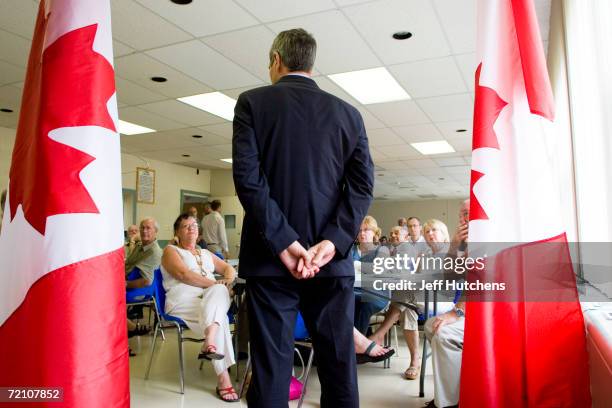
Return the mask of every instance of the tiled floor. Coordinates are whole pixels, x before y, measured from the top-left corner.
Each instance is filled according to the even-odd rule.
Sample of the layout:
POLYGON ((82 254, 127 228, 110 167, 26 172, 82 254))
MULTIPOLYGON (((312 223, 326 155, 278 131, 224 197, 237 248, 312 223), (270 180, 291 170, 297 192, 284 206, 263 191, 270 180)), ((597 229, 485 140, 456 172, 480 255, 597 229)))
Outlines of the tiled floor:
MULTIPOLYGON (((174 331, 170 331, 164 343, 159 338, 149 380, 145 381, 144 376, 152 339, 152 335, 130 339, 130 346, 139 355, 130 358, 131 396, 132 407, 139 408, 175 407, 180 408, 201 407, 246 407, 246 399, 240 404, 229 405, 219 400, 214 394, 216 379, 210 363, 205 363, 202 371, 199 370, 199 362, 196 358, 200 345, 193 343, 185 343, 185 395, 180 395, 179 388, 177 343, 174 331)), ((360 405, 365 408, 392 407, 411 408, 422 407, 425 403, 433 398, 433 385, 431 373, 431 359, 429 359, 426 380, 426 399, 418 398, 418 381, 408 381, 403 379, 401 375, 408 365, 408 354, 405 344, 400 343, 399 356, 392 357, 391 369, 383 369, 382 364, 369 364, 358 366, 360 405)), ((312 370, 303 407, 319 407, 320 387, 315 369, 312 370)), ((289 407, 296 407, 298 402, 292 401, 289 407)), ((245 362, 241 362, 241 371, 245 362)), ((236 375, 234 370, 231 377, 236 375)))

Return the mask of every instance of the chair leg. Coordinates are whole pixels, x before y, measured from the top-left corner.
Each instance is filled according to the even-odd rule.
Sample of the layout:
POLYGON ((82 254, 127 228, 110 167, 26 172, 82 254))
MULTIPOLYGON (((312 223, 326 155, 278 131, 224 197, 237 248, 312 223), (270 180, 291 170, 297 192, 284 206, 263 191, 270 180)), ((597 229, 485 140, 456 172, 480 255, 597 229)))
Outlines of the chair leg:
POLYGON ((179 363, 180 385, 180 393, 184 395, 184 373, 183 350, 182 329, 179 325, 177 330, 178 342, 179 363))
POLYGON ((148 304, 149 313, 148 314, 148 325, 150 328, 151 324, 151 319, 153 312, 152 314, 151 308, 151 304, 148 304))
POLYGON ((153 357, 156 345, 156 341, 158 332, 160 329, 159 320, 157 323, 154 331, 154 335, 152 341, 151 350, 146 372, 145 375, 145 380, 148 380, 150 372, 153 357))
POLYGON ((398 333, 397 327, 399 326, 395 325, 393 327, 395 345, 396 349, 395 354, 396 357, 400 357, 399 350, 399 345, 398 336, 397 331, 398 333))
MULTIPOLYGON (((389 348, 391 344, 390 337, 390 332, 388 331, 384 336, 384 346, 385 348, 389 348)), ((390 368, 390 358, 383 360, 383 368, 385 369, 390 368)))
POLYGON ((249 355, 245 369, 243 377, 243 379, 240 385, 239 394, 238 394, 240 399, 242 398, 245 388, 246 383, 248 376, 249 371, 251 367, 251 362, 250 355, 249 355))
POLYGON ((421 367, 419 383, 419 398, 424 398, 424 389, 425 375, 427 360, 427 347, 428 341, 426 336, 424 334, 423 339, 423 349, 421 367))
POLYGON ((312 347, 311 350, 307 365, 306 370, 304 374, 304 380, 302 389, 300 397, 297 408, 301 408, 306 392, 307 385, 310 371, 312 365, 314 354, 314 350, 312 347))
MULTIPOLYGON (((155 300, 155 298, 153 298, 154 310, 156 318, 156 324, 161 321, 160 319, 160 315, 158 310, 158 306, 155 300)), ((165 341, 165 335, 163 329, 161 329, 162 340, 165 341)))

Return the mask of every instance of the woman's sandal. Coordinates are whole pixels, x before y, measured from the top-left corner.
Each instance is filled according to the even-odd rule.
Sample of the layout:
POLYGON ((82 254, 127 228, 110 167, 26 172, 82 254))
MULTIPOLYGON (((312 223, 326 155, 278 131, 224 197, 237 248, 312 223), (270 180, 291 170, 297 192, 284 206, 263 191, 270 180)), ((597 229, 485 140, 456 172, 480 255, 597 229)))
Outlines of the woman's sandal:
POLYGON ((198 356, 198 359, 215 360, 222 360, 225 356, 222 354, 217 353, 217 351, 216 346, 212 345, 208 345, 205 350, 206 351, 201 351, 198 356))
POLYGON ((386 353, 376 356, 372 356, 369 354, 374 348, 378 344, 374 341, 372 341, 365 351, 364 353, 360 353, 356 354, 357 364, 362 364, 374 362, 380 362, 385 360, 391 357, 395 353, 394 349, 387 349, 386 353))
POLYGON ((237 393, 233 387, 234 386, 231 386, 226 388, 222 388, 216 387, 216 393, 222 401, 230 403, 240 402, 240 398, 237 393), (235 394, 238 396, 234 399, 227 399, 223 397, 229 394, 235 394))
POLYGON ((414 380, 418 378, 420 373, 420 367, 409 367, 404 373, 404 378, 408 380, 414 380))

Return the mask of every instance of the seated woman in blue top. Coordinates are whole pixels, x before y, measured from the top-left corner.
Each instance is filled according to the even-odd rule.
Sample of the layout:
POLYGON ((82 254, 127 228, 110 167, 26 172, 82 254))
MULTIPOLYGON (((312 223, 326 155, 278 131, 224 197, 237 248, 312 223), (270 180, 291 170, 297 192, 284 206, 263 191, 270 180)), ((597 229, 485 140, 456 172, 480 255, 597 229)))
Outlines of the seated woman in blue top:
MULTIPOLYGON (((361 225, 358 237, 358 243, 352 249, 352 257, 355 262, 356 274, 372 274, 374 258, 386 258, 390 256, 389 249, 379 244, 379 239, 381 235, 381 229, 378 227, 377 222, 373 217, 368 215, 364 219, 361 225)), ((389 301, 371 294, 366 293, 359 288, 355 288, 355 307, 354 324, 356 329, 363 334, 366 335, 371 316, 381 311, 388 305, 389 301)), ((382 295, 389 297, 388 291, 376 291, 382 295)), ((374 292, 370 287, 369 291, 374 292)))

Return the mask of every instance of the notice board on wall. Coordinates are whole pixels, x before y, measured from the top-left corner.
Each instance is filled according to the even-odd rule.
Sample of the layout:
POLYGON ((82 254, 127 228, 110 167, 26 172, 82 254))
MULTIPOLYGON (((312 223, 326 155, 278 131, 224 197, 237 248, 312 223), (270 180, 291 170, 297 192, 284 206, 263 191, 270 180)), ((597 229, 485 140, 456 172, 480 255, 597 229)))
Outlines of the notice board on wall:
POLYGON ((137 177, 136 183, 137 197, 137 202, 141 203, 154 204, 155 202, 155 170, 146 168, 137 167, 136 171, 137 177))

